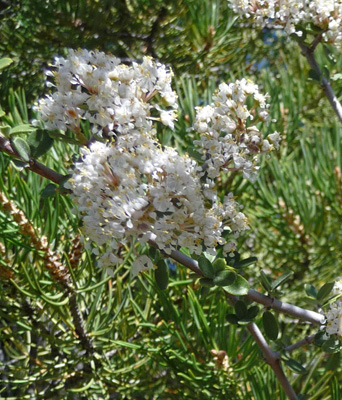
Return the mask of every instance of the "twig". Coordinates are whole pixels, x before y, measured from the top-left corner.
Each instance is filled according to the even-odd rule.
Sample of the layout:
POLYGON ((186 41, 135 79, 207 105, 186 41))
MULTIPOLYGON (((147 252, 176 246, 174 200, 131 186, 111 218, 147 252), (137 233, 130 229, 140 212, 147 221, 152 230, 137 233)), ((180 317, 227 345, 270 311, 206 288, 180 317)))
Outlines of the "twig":
POLYGON ((254 301, 263 305, 284 313, 315 324, 324 324, 325 318, 322 314, 312 311, 304 309, 288 303, 283 302, 275 298, 270 297, 264 295, 253 289, 250 289, 246 297, 254 301))
POLYGON ((291 385, 286 377, 281 365, 280 360, 278 353, 272 351, 258 327, 255 323, 250 323, 252 324, 247 325, 247 328, 260 348, 262 352, 267 363, 270 365, 283 389, 290 400, 298 400, 297 396, 291 385))
MULTIPOLYGON (((54 182, 55 183, 59 184, 64 177, 64 176, 44 165, 36 160, 32 159, 28 162, 29 166, 26 168, 54 182)), ((17 159, 21 159, 19 155, 15 152, 10 143, 6 138, 0 135, 0 150, 17 159)))
POLYGON ((75 328, 75 330, 80 340, 82 347, 88 352, 92 354, 94 351, 93 341, 92 340, 87 333, 85 328, 83 319, 78 306, 77 299, 77 294, 73 291, 69 292, 69 302, 70 310, 75 328))
POLYGON ((336 96, 333 91, 329 82, 323 74, 314 56, 314 52, 316 47, 318 43, 314 42, 314 44, 310 47, 306 46, 303 42, 298 42, 301 49, 302 53, 307 59, 310 66, 318 75, 320 77, 321 85, 333 109, 342 124, 342 107, 336 96))
MULTIPOLYGON (((283 302, 275 298, 269 297, 260 293, 254 289, 250 289, 246 297, 252 300, 265 306, 303 320, 317 324, 324 324, 325 318, 322 314, 312 311, 301 308, 288 303, 283 302)), ((170 255, 166 255, 172 258, 181 264, 187 267, 199 275, 204 276, 198 265, 197 261, 189 257, 178 251, 172 251, 170 255)), ((153 245, 153 242, 149 242, 149 243, 153 245)))
MULTIPOLYGON (((266 362, 270 365, 278 379, 286 394, 290 400, 298 400, 298 398, 292 387, 286 377, 281 365, 278 353, 272 351, 258 327, 255 323, 247 324, 247 328, 260 348, 265 358, 266 362)), ((255 297, 255 301, 268 299, 272 303, 278 306, 281 304, 283 312, 291 311, 291 315, 302 316, 307 312, 309 317, 313 318, 310 311, 301 309, 297 307, 279 301, 260 294, 263 297, 255 296, 253 292, 251 296, 255 297), (296 315, 297 312, 300 315, 296 315)), ((197 261, 185 255, 178 251, 172 251, 170 255, 167 255, 199 275, 204 276, 198 265, 197 261)), ((226 293, 227 297, 234 303, 236 300, 235 296, 230 295, 226 293)), ((316 316, 315 322, 317 322, 318 316, 322 318, 325 317, 313 312, 316 316)), ((158 246, 151 240, 149 243, 155 247, 158 246)), ((259 294, 258 292, 254 291, 254 292, 259 294)), ((249 292, 247 296, 249 298, 249 292)), ((269 307, 272 307, 271 303, 269 307)))
POLYGON ((313 343, 313 342, 315 338, 316 334, 311 334, 313 335, 307 336, 303 339, 302 339, 295 343, 284 348, 286 352, 291 352, 305 345, 313 343))
POLYGON ((4 193, 0 191, 0 203, 3 209, 11 215, 14 221, 18 224, 20 233, 28 237, 30 243, 35 249, 43 254, 44 267, 48 270, 53 280, 61 284, 69 298, 70 311, 71 313, 76 332, 84 349, 92 354, 94 350, 92 341, 85 329, 81 313, 80 314, 75 291, 71 286, 70 275, 66 266, 61 262, 61 258, 59 253, 53 250, 48 242, 46 237, 37 235, 33 225, 28 219, 22 210, 17 207, 11 199, 8 199, 4 193))

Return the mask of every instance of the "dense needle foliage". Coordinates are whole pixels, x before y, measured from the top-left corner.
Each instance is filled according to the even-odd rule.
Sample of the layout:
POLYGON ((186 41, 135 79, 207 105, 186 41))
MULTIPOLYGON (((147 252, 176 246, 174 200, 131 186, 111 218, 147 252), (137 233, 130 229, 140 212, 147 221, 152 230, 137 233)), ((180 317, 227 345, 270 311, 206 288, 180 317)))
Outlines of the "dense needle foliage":
MULTIPOLYGON (((200 138, 190 129, 195 120, 195 107, 209 104, 219 83, 249 78, 265 93, 269 93, 271 122, 268 134, 276 130, 283 136, 280 150, 262 162, 258 180, 252 184, 237 173, 221 174, 217 184, 219 197, 234 191, 250 223, 250 230, 239 239, 237 248, 242 260, 257 256, 258 261, 239 271, 252 287, 266 294, 265 279, 274 280, 286 273, 292 272, 274 293, 281 300, 319 312, 328 295, 317 300, 318 289, 342 275, 342 180, 342 147, 341 124, 336 117, 315 74, 303 56, 297 43, 278 30, 265 28, 261 30, 243 25, 224 0, 174 0, 168 3, 157 0, 46 0, 9 1, 0 2, 0 58, 10 58, 13 62, 0 70, 0 135, 20 147, 21 139, 30 145, 31 156, 25 160, 25 145, 19 149, 21 160, 15 159, 1 147, 0 164, 0 397, 7 399, 256 399, 286 399, 285 394, 271 368, 264 362, 259 348, 245 327, 253 319, 267 337, 273 349, 282 352, 287 345, 319 331, 318 327, 274 311, 265 315, 263 306, 241 296, 235 308, 218 287, 208 289, 187 269, 170 258, 162 259, 154 248, 134 241, 119 248, 124 263, 111 276, 98 268, 98 257, 85 249, 80 241, 82 223, 73 211, 74 205, 64 184, 79 153, 77 141, 72 133, 48 132, 40 125, 30 125, 38 117, 34 105, 51 89, 44 85, 44 73, 56 55, 67 56, 67 49, 101 50, 121 58, 127 65, 148 55, 171 67, 174 73, 173 89, 177 91, 179 107, 175 130, 158 128, 157 136, 162 145, 175 147, 179 153, 195 156, 193 141, 200 138), (137 253, 149 255, 159 267, 132 279, 130 270, 137 253), (31 157, 66 177, 62 183, 52 182, 29 170, 31 157), (157 276, 162 267, 170 276, 166 290, 157 276), (247 307, 252 317, 236 324, 234 318, 247 307), (265 323, 268 315, 278 333, 273 338, 265 323)), ((341 354, 337 346, 324 347, 318 340, 283 356, 285 374, 296 392, 311 399, 341 399, 341 354)), ((338 97, 342 97, 342 52, 330 44, 320 43, 315 52, 315 57, 338 97)), ((86 122, 81 126, 87 138, 92 134, 86 122)))

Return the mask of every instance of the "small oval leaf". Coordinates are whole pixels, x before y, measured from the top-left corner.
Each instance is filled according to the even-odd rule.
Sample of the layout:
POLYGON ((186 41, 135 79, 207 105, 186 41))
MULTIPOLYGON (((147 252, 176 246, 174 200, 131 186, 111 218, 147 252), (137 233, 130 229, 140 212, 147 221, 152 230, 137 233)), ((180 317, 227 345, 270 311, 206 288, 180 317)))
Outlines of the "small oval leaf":
POLYGON ((27 139, 27 141, 30 147, 32 156, 34 158, 38 158, 47 152, 51 147, 53 145, 54 139, 50 137, 47 133, 41 130, 38 130, 32 133, 31 133, 27 139))
POLYGON ((260 271, 260 274, 261 282, 263 286, 267 292, 271 292, 272 290, 272 289, 271 285, 270 280, 266 274, 262 271, 260 271))
POLYGON ((294 371, 298 373, 302 373, 306 372, 306 370, 304 366, 303 366, 298 362, 293 359, 285 359, 284 361, 286 365, 294 371))
POLYGON ((247 280, 240 275, 236 274, 236 276, 234 282, 230 285, 224 286, 223 288, 227 293, 238 296, 246 295, 248 293, 249 287, 247 280))
POLYGON ((211 263, 206 257, 202 256, 201 256, 198 261, 199 266, 205 277, 212 278, 214 277, 214 271, 213 267, 211 263))
POLYGON ((334 282, 329 282, 325 284, 319 289, 317 296, 317 300, 322 300, 326 298, 331 292, 334 286, 334 282))
POLYGON ((278 322, 274 315, 269 311, 268 310, 263 313, 263 317, 262 317, 264 329, 265 333, 268 338, 272 340, 276 340, 278 336, 279 333, 278 322))
POLYGON ((271 286, 272 290, 274 290, 279 287, 279 286, 287 281, 293 274, 293 272, 291 271, 287 271, 272 282, 271 286))
POLYGON ((0 70, 7 67, 8 66, 13 62, 13 60, 9 58, 1 58, 0 61, 0 70))
POLYGON ((10 135, 12 135, 22 133, 30 133, 36 131, 36 128, 29 124, 20 124, 22 125, 18 125, 10 129, 10 135))
POLYGON ((157 268, 155 271, 155 279, 158 286, 161 290, 165 290, 167 288, 169 280, 169 275, 168 266, 166 260, 162 259, 160 259, 157 263, 157 268))
POLYGON ((230 313, 226 315, 226 318, 228 322, 234 324, 238 324, 239 321, 236 315, 231 313, 230 313))
POLYGON ((305 284, 304 287, 305 291, 307 295, 308 296, 312 298, 316 299, 317 295, 317 291, 315 287, 313 285, 309 284, 305 284))
POLYGON ((251 265, 256 263, 258 261, 257 257, 250 257, 235 263, 234 264, 234 268, 245 268, 251 265))
POLYGON ((26 141, 23 139, 19 137, 17 137, 12 141, 12 145, 14 149, 23 161, 24 161, 28 162, 30 159, 30 148, 26 141))
POLYGON ((235 302, 234 306, 236 314, 239 319, 239 320, 244 318, 246 317, 248 312, 246 304, 241 300, 239 300, 235 302))
POLYGON ((43 199, 46 198, 56 195, 58 192, 58 186, 57 186, 54 184, 50 183, 44 188, 41 194, 41 196, 43 199))
POLYGON ((219 258, 215 260, 212 265, 214 269, 215 274, 216 274, 221 271, 226 269, 227 268, 227 264, 225 259, 221 258, 219 258))
POLYGON ((341 347, 339 340, 334 337, 331 337, 323 343, 322 347, 323 351, 329 354, 331 354, 335 353, 339 351, 341 347))
POLYGON ((204 286, 211 287, 215 286, 212 279, 208 278, 201 278, 199 282, 200 282, 200 284, 204 286))
POLYGON ((252 320, 258 315, 259 311, 259 307, 257 306, 253 306, 249 308, 247 314, 246 318, 250 320, 252 320))
POLYGON ((222 270, 224 271, 219 271, 213 280, 214 284, 218 286, 228 286, 234 283, 236 276, 236 274, 232 271, 226 270, 222 270))

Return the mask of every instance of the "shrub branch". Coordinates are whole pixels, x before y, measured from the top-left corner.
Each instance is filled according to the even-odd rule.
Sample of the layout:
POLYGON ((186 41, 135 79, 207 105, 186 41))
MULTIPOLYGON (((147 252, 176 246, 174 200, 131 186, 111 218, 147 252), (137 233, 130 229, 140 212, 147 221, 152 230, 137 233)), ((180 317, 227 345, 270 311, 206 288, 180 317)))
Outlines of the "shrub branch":
POLYGON ((317 73, 320 78, 320 82, 327 97, 332 107, 340 122, 342 123, 342 107, 335 94, 331 86, 329 81, 323 74, 315 58, 314 54, 317 44, 316 42, 310 47, 299 41, 298 43, 301 49, 302 53, 306 58, 311 68, 317 73))

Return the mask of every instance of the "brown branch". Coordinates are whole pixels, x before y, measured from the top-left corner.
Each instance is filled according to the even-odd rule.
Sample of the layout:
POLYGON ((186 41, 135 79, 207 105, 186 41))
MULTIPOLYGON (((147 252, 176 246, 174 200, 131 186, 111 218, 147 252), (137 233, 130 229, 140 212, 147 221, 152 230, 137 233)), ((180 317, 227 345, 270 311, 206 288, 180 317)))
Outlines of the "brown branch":
POLYGON ((264 356, 266 362, 270 365, 274 372, 283 389, 290 400, 298 400, 297 396, 291 385, 286 377, 281 365, 280 361, 279 354, 271 350, 268 344, 257 325, 254 323, 250 323, 252 324, 247 325, 247 328, 260 348, 264 356))
POLYGON ((69 301, 70 311, 73 321, 76 333, 84 349, 90 353, 94 352, 93 342, 86 332, 81 313, 78 306, 76 293, 71 284, 70 275, 68 269, 61 261, 60 254, 52 249, 49 244, 46 237, 41 237, 37 235, 33 225, 28 219, 22 210, 17 207, 11 199, 8 199, 4 193, 0 191, 0 203, 5 211, 8 212, 12 216, 14 221, 18 224, 20 233, 28 237, 31 245, 37 250, 43 254, 44 267, 48 270, 53 280, 61 284, 67 294, 69 301))
MULTIPOLYGON (((271 308, 283 313, 288 314, 294 317, 316 324, 323 324, 325 320, 325 316, 319 313, 301 308, 288 303, 283 302, 275 298, 264 295, 253 289, 250 289, 246 297, 258 303, 262 304, 267 307, 271 308)), ((165 256, 170 257, 176 261, 192 270, 194 272, 201 276, 204 276, 198 265, 197 261, 189 257, 178 251, 172 251, 170 255, 165 256)), ((155 247, 158 247, 153 241, 148 242, 155 247)))
POLYGON ((285 350, 287 352, 291 352, 303 346, 313 343, 315 339, 316 334, 311 334, 313 335, 307 336, 303 339, 300 340, 293 344, 286 347, 285 350))
MULTIPOLYGON (((28 169, 58 184, 61 182, 64 176, 44 165, 37 160, 31 159, 28 163, 27 169, 28 169)), ((12 157, 23 161, 19 155, 15 151, 12 147, 9 140, 4 137, 0 135, 0 151, 4 152, 12 157)))
POLYGON ((84 322, 80 311, 78 305, 77 300, 77 296, 76 292, 72 290, 73 291, 69 291, 69 302, 70 310, 75 328, 75 330, 78 336, 83 348, 89 353, 94 353, 94 349, 93 342, 92 338, 90 338, 85 328, 84 322))
POLYGON ((274 309, 278 311, 306 321, 311 322, 315 324, 323 324, 325 320, 324 315, 316 312, 304 309, 288 303, 283 302, 275 298, 264 295, 253 289, 250 289, 246 297, 258 303, 262 304, 267 307, 274 309))
POLYGON ((330 84, 328 79, 324 76, 314 56, 314 52, 316 47, 318 43, 314 42, 312 46, 308 46, 301 42, 298 43, 301 49, 302 53, 306 58, 311 68, 317 73, 320 78, 320 82, 327 97, 330 103, 340 122, 342 123, 342 107, 335 94, 330 84))
MULTIPOLYGON (((278 353, 272 351, 257 325, 255 323, 247 324, 247 328, 253 337, 260 348, 265 358, 266 362, 270 365, 278 379, 286 394, 290 400, 298 400, 297 396, 285 375, 281 365, 278 353)), ((203 273, 198 266, 198 262, 177 251, 171 251, 170 257, 203 277, 203 273)), ((236 300, 235 296, 230 295, 226 293, 227 297, 234 303, 236 300)), ((285 313, 289 309, 293 312, 292 308, 287 307, 283 307, 285 313)), ((279 304, 275 303, 276 307, 279 304)), ((277 301, 281 303, 278 299, 277 301)), ((248 295, 245 297, 249 297, 248 295)), ((156 245, 152 243, 151 244, 156 245)))

